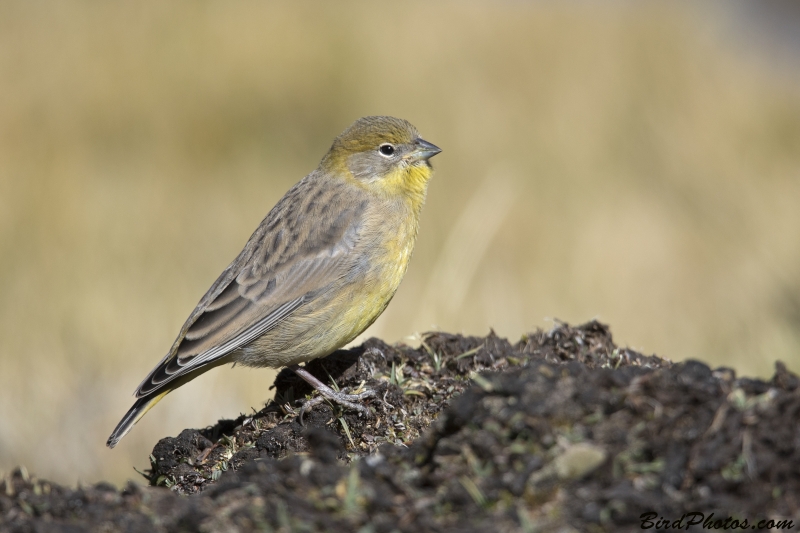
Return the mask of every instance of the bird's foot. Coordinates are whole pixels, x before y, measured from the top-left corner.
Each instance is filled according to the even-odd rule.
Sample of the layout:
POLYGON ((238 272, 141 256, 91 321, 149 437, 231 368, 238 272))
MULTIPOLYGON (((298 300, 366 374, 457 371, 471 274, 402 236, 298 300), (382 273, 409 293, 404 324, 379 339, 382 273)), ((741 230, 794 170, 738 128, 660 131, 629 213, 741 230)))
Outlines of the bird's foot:
POLYGON ((366 390, 362 392, 354 394, 347 394, 346 389, 337 392, 331 389, 326 390, 318 390, 319 396, 306 401, 303 404, 299 415, 300 423, 303 424, 303 417, 305 412, 318 405, 326 400, 344 407, 352 409, 361 413, 368 418, 373 416, 372 412, 361 402, 368 398, 377 397, 375 390, 366 390))
POLYGON ((296 365, 288 367, 310 385, 319 393, 318 397, 305 401, 301 409, 299 417, 301 425, 303 424, 303 416, 306 411, 326 400, 357 411, 361 413, 368 418, 372 417, 372 413, 366 406, 361 403, 364 399, 377 396, 376 391, 368 390, 353 394, 348 394, 346 388, 339 391, 333 389, 323 383, 303 368, 296 365))

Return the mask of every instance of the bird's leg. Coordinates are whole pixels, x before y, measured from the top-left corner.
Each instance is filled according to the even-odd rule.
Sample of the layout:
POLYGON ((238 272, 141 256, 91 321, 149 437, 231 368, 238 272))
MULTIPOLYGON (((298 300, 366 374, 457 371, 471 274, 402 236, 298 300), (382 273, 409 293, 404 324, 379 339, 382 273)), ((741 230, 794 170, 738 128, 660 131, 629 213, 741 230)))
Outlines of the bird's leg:
POLYGON ((320 396, 305 402, 300 412, 300 422, 302 423, 304 412, 309 409, 327 399, 328 400, 361 412, 368 418, 372 416, 371 411, 361 403, 357 403, 364 399, 376 396, 376 392, 372 390, 367 390, 357 394, 348 394, 343 391, 337 392, 319 380, 305 369, 297 365, 292 365, 287 367, 293 371, 313 388, 319 392, 320 396))

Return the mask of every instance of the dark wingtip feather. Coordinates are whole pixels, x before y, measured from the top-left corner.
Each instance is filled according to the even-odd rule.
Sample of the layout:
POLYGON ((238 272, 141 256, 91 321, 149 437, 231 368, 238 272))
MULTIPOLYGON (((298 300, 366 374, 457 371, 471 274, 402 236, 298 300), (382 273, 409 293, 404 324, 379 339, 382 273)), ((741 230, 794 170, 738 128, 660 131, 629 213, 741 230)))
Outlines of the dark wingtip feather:
POLYGON ((147 411, 164 396, 170 391, 166 391, 159 394, 138 399, 128 411, 110 435, 106 443, 109 448, 113 449, 117 444, 130 430, 147 411))

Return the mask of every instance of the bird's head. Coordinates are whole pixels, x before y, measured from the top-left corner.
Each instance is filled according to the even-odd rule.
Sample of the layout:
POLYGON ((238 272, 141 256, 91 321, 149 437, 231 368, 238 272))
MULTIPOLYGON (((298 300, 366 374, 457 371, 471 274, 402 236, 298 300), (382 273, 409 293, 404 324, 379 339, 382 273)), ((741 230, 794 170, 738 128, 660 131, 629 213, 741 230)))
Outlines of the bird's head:
POLYGON ((392 194, 405 193, 415 195, 424 194, 427 182, 431 175, 431 167, 428 160, 441 151, 438 147, 420 137, 415 127, 405 120, 386 116, 371 116, 360 118, 336 138, 330 150, 321 163, 331 170, 346 171, 358 182, 374 190, 392 194))

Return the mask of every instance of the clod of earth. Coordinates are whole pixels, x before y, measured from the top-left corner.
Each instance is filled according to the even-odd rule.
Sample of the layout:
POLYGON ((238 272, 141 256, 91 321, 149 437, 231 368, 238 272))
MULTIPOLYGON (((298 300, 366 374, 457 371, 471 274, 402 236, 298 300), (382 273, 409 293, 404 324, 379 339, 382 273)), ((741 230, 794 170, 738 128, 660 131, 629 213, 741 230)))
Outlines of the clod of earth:
POLYGON ((678 364, 615 346, 607 326, 593 322, 574 328, 565 324, 530 334, 514 345, 492 333, 482 338, 438 333, 426 334, 418 350, 371 339, 360 347, 307 365, 316 376, 339 387, 377 389, 380 397, 369 404, 376 415, 370 419, 323 404, 316 407, 299 424, 296 400, 310 393, 303 381, 284 371, 275 379, 276 399, 259 412, 159 441, 151 455, 151 469, 144 474, 154 488, 130 484, 120 492, 108 484, 71 489, 35 479, 22 468, 5 477, 0 487, 0 531, 204 531, 340 531, 345 532, 494 531, 641 531, 643 512, 673 520, 692 512, 750 519, 800 519, 800 380, 779 363, 770 382, 736 377, 731 368, 712 369, 696 360, 678 364))

